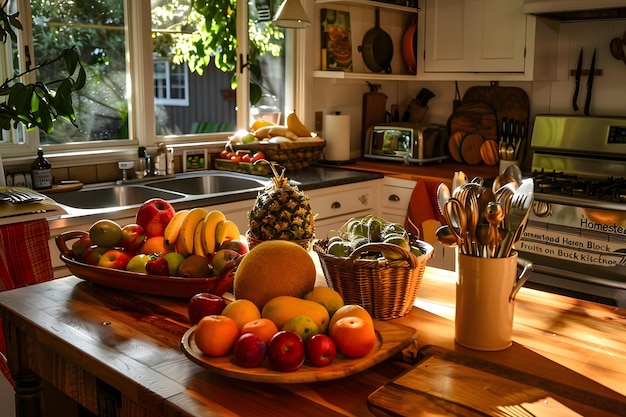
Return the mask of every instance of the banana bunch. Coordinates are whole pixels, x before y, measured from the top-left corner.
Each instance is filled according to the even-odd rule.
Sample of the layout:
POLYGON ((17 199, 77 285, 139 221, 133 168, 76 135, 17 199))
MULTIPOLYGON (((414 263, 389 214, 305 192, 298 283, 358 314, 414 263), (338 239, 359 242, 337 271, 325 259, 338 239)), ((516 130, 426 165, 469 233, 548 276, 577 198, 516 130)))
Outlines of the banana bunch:
POLYGON ((164 234, 165 240, 170 244, 175 245, 179 253, 186 257, 192 254, 203 256, 209 255, 216 251, 220 244, 227 240, 240 240, 240 233, 238 227, 232 220, 228 220, 222 212, 218 210, 213 210, 209 211, 203 208, 195 208, 177 211, 166 227, 164 234))
POLYGON ((263 119, 257 119, 252 125, 250 131, 246 131, 238 132, 229 138, 229 143, 233 144, 240 143, 251 143, 261 141, 266 141, 272 143, 300 141, 318 141, 322 140, 310 131, 300 120, 296 114, 293 112, 286 117, 286 125, 282 126, 263 119))

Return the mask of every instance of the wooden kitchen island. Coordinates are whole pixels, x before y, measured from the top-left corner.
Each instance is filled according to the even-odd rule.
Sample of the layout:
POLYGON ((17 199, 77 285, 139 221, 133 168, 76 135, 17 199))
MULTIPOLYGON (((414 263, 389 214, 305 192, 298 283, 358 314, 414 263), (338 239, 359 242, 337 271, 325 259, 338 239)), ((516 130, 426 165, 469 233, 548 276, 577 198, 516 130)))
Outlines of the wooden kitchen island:
MULTIPOLYGON (((74 276, 0 293, 0 312, 7 341, 10 366, 17 383, 17 406, 19 416, 72 416, 69 412, 61 411, 63 404, 81 404, 80 416, 91 415, 137 417, 170 416, 351 416, 386 415, 384 411, 368 406, 368 395, 407 370, 429 350, 444 350, 463 357, 468 364, 474 361, 490 364, 522 382, 550 390, 560 402, 583 415, 610 416, 626 415, 626 311, 524 288, 519 293, 516 308, 513 347, 499 352, 478 352, 456 345, 453 340, 454 292, 455 274, 427 267, 416 306, 409 315, 394 321, 417 328, 415 346, 403 352, 404 361, 397 356, 360 373, 336 380, 298 384, 277 384, 242 381, 218 375, 192 362, 180 350, 181 337, 189 327, 185 300, 131 294, 90 284, 74 276), (42 380, 45 394, 41 403, 39 393, 42 380)), ((466 410, 460 414, 432 413, 427 415, 481 415, 466 410)))

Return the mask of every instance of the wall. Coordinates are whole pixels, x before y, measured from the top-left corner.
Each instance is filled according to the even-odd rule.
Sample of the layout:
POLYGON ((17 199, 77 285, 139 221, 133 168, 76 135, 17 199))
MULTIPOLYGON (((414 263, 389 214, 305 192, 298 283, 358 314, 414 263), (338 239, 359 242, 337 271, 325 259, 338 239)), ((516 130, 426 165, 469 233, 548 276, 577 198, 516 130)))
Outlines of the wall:
MULTIPOLYGON (((587 93, 587 77, 582 77, 578 102, 580 109, 575 113, 572 108, 572 99, 574 88, 574 77, 569 75, 570 70, 575 69, 581 47, 583 47, 583 69, 589 69, 594 48, 597 48, 596 69, 602 70, 602 76, 596 76, 594 80, 590 115, 617 116, 626 117, 626 65, 621 61, 614 60, 610 52, 609 45, 612 38, 621 37, 626 29, 626 20, 615 21, 562 23, 559 45, 559 57, 558 80, 549 82, 532 82, 504 83, 500 85, 521 87, 528 93, 531 99, 531 124, 535 115, 544 113, 581 115, 587 93)), ((365 80, 345 80, 313 79, 313 110, 328 113, 338 111, 351 115, 351 152, 353 158, 360 156, 362 97, 368 90, 365 80)), ((433 91, 437 96, 429 102, 429 112, 424 122, 445 123, 452 112, 452 105, 455 93, 454 82, 434 82, 378 81, 373 78, 370 82, 381 83, 383 92, 387 94, 387 108, 392 104, 398 104, 401 116, 409 102, 421 88, 426 87, 433 91)), ((458 82, 461 95, 470 87, 476 85, 489 85, 489 82, 458 82)))

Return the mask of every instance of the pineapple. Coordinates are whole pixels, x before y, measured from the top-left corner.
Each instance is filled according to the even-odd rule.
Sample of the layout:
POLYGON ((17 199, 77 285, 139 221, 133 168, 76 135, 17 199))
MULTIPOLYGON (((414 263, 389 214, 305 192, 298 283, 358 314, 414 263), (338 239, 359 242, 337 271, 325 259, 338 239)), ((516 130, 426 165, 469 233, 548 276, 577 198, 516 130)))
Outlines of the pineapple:
POLYGON ((274 176, 271 182, 258 196, 252 209, 248 212, 249 226, 248 236, 261 241, 274 239, 287 240, 309 240, 314 237, 315 219, 310 206, 309 198, 296 186, 291 186, 284 174, 285 168, 279 175, 274 164, 270 163, 274 176))

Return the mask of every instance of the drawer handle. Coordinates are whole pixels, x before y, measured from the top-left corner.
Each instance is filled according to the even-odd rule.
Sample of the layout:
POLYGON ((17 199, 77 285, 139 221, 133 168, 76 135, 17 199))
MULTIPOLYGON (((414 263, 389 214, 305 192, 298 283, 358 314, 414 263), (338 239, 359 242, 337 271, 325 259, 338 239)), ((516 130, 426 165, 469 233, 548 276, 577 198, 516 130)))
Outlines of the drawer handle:
POLYGON ((331 203, 331 208, 336 209, 341 208, 341 206, 340 202, 336 202, 338 201, 331 203))
POLYGON ((398 195, 392 194, 391 194, 388 199, 391 201, 400 201, 400 197, 398 195))

